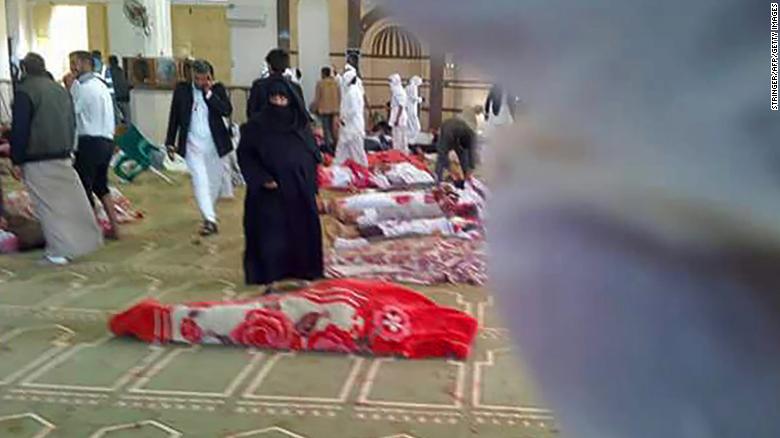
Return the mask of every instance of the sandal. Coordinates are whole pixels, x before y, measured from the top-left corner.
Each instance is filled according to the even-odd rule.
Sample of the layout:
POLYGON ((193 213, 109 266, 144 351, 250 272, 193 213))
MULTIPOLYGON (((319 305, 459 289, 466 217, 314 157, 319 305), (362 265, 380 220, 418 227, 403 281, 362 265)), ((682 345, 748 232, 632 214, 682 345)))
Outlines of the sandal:
POLYGON ((216 223, 209 221, 204 221, 204 223, 199 233, 201 237, 205 237, 213 235, 218 234, 218 227, 216 223))

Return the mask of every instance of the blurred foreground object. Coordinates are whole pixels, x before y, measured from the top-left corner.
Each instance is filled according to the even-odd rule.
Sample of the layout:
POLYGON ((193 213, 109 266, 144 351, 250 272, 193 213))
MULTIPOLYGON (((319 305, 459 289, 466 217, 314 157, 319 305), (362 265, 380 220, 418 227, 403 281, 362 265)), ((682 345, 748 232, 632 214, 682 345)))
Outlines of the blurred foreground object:
POLYGON ((494 135, 486 158, 493 191, 488 238, 492 255, 491 280, 507 322, 546 399, 560 421, 563 436, 591 438, 780 437, 780 133, 780 114, 769 111, 769 3, 726 1, 654 2, 652 6, 614 0, 589 2, 495 0, 489 3, 448 0, 397 0, 385 4, 434 47, 444 47, 483 69, 527 103, 527 113, 512 127, 494 135))

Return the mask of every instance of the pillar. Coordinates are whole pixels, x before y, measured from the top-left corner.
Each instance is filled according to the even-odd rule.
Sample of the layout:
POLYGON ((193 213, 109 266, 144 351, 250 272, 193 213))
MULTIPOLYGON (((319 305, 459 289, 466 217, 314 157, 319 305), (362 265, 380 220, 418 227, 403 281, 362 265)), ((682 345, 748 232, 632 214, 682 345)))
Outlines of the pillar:
POLYGON ((11 51, 10 55, 13 59, 17 60, 24 57, 31 49, 31 26, 29 21, 29 17, 27 0, 5 0, 5 10, 6 14, 5 21, 7 28, 7 35, 11 40, 11 51))
POLYGON ((299 30, 298 37, 298 66, 303 73, 302 84, 305 100, 310 103, 314 98, 316 84, 320 77, 320 71, 323 66, 330 65, 330 22, 328 0, 299 0, 297 17, 299 30))
POLYGON ((348 34, 347 49, 360 49, 362 41, 362 29, 361 25, 362 5, 362 0, 348 0, 348 34))
POLYGON ((10 109, 12 98, 12 90, 10 64, 10 55, 8 45, 8 36, 6 18, 6 0, 0 0, 0 93, 0 124, 6 125, 10 123, 11 119, 10 109))
POLYGON ((152 29, 150 37, 146 38, 144 47, 145 49, 144 54, 148 56, 172 56, 171 4, 170 0, 141 0, 146 5, 150 15, 152 29))
POLYGON ((109 0, 107 7, 109 39, 109 45, 111 53, 123 57, 136 56, 140 55, 150 57, 172 57, 172 36, 171 27, 170 0, 140 0, 145 5, 149 20, 150 31, 148 36, 143 30, 132 25, 124 15, 123 0, 109 0))
POLYGON ((8 45, 8 32, 6 18, 6 0, 0 0, 0 14, 2 15, 0 21, 0 81, 11 80, 10 67, 10 55, 8 45))
POLYGON ((291 47, 290 4, 290 0, 277 0, 277 21, 278 37, 277 39, 278 47, 289 51, 291 47))
POLYGON ((430 129, 437 129, 441 124, 442 120, 444 93, 445 52, 438 50, 432 50, 430 61, 430 83, 429 126, 430 129))

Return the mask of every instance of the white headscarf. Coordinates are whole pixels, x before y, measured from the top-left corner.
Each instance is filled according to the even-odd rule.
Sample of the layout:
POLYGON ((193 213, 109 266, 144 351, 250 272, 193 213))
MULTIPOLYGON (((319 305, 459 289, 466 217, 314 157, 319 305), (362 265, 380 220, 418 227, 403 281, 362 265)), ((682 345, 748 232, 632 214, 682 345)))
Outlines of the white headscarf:
POLYGON ((409 84, 406 88, 406 91, 408 99, 408 105, 415 106, 422 102, 422 99, 419 98, 419 87, 423 82, 419 76, 416 75, 409 79, 409 84))
POLYGON ((406 92, 403 87, 402 82, 401 76, 396 73, 389 76, 390 85, 392 97, 392 105, 405 106, 407 98, 406 92))
POLYGON ((353 79, 357 78, 356 84, 364 93, 362 81, 358 75, 357 71, 351 64, 347 64, 344 69, 344 73, 337 76, 337 79, 340 84, 342 93, 343 94, 345 93, 348 86, 349 86, 353 79))
POLYGON ((398 92, 404 92, 402 85, 402 80, 400 75, 396 73, 391 75, 390 74, 389 78, 391 89, 394 95, 398 92))

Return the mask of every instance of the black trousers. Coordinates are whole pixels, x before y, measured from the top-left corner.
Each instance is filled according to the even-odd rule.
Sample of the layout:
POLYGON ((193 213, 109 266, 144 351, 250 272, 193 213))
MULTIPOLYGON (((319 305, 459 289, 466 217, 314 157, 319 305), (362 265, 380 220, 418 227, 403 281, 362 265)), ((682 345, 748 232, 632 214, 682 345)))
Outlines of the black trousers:
POLYGON ((335 146, 336 144, 334 132, 334 119, 339 115, 335 114, 322 114, 318 116, 322 124, 325 140, 325 142, 328 148, 329 149, 335 152, 335 146))
POLYGON ((85 189, 90 204, 94 206, 93 194, 100 198, 102 198, 109 193, 108 182, 108 174, 110 163, 114 150, 114 144, 112 140, 103 137, 81 136, 78 140, 78 149, 75 156, 75 162, 74 167, 78 174, 85 189))
POLYGON ((437 145, 437 159, 435 169, 435 174, 437 182, 442 182, 444 171, 449 169, 450 163, 449 154, 451 150, 455 151, 458 158, 461 169, 465 173, 473 171, 475 167, 475 163, 476 159, 473 147, 465 148, 458 144, 448 143, 446 140, 440 139, 437 145))

